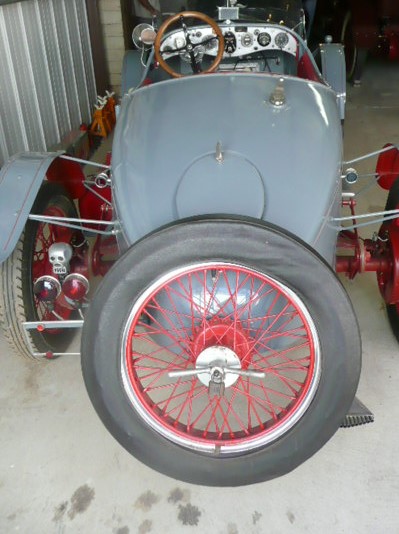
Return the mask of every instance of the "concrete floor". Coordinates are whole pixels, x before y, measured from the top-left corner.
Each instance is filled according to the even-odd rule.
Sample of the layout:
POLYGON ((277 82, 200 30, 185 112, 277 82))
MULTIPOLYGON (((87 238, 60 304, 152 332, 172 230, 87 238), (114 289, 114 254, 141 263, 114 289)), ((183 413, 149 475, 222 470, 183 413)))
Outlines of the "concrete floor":
MULTIPOLYGON (((359 396, 375 413, 375 424, 348 430, 340 430, 321 451, 291 474, 270 482, 242 488, 226 489, 200 487, 174 481, 142 465, 121 448, 100 423, 85 392, 78 358, 68 356, 42 365, 26 362, 10 353, 6 344, 0 339, 1 366, 0 383, 1 450, 0 463, 0 533, 20 532, 32 534, 101 533, 127 534, 208 532, 222 534, 348 533, 352 534, 399 533, 399 470, 397 456, 399 405, 399 347, 390 330, 373 274, 362 276, 347 285, 359 318, 364 348, 364 360, 359 396)), ((391 64, 370 64, 367 69, 362 88, 349 88, 348 111, 345 136, 347 159, 378 147, 389 141, 399 143, 399 67, 391 64)), ((362 201, 359 211, 384 207, 386 195, 376 188, 362 201)), ((374 161, 360 168, 372 173, 374 161)))

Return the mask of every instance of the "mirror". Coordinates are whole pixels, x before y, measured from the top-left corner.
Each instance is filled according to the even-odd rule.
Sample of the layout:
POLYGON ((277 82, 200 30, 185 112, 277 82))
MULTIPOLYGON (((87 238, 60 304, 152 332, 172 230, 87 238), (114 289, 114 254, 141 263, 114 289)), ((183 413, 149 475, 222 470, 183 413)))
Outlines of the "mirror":
POLYGON ((153 27, 149 24, 145 23, 141 23, 135 27, 132 34, 132 38, 134 45, 138 48, 147 48, 152 46, 155 40, 156 33, 153 27))
POLYGON ((145 45, 149 45, 152 46, 154 42, 156 37, 156 33, 154 29, 152 28, 150 29, 144 29, 141 33, 141 40, 145 45))

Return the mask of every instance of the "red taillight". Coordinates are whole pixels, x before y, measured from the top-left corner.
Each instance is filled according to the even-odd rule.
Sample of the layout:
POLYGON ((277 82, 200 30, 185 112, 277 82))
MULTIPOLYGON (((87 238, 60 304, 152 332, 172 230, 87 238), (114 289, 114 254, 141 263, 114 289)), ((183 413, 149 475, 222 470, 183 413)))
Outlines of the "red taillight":
POLYGON ((37 299, 42 302, 54 302, 60 294, 61 290, 61 286, 58 280, 51 276, 42 276, 36 280, 33 286, 33 292, 37 299))
POLYGON ((76 273, 74 273, 67 276, 64 281, 62 286, 62 290, 65 296, 69 299, 73 301, 79 301, 83 300, 86 296, 89 290, 89 283, 86 277, 76 273))

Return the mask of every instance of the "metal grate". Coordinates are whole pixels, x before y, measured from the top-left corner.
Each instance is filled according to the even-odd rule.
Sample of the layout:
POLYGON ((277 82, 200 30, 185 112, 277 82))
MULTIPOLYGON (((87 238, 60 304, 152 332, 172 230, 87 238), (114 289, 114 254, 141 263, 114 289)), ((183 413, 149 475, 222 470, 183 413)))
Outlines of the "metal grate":
POLYGON ((96 91, 85 0, 30 0, 0 7, 0 167, 10 155, 26 150, 39 151, 46 150, 58 143, 72 130, 78 128, 82 122, 90 122, 92 108, 96 98, 96 91))

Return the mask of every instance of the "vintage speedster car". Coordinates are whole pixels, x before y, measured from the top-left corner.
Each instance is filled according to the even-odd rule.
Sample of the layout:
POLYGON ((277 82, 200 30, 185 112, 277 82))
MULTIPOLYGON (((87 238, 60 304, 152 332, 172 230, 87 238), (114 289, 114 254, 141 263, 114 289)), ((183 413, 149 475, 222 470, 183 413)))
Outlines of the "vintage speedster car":
POLYGON ((56 357, 66 352, 72 330, 83 325, 81 351, 83 375, 92 403, 109 431, 128 451, 153 468, 178 479, 209 485, 242 485, 265 480, 287 473, 315 453, 340 428, 370 421, 373 415, 355 398, 361 366, 361 343, 354 311, 336 272, 345 272, 351 277, 364 270, 374 270, 394 328, 398 330, 398 237, 399 151, 391 145, 358 160, 380 154, 375 182, 390 190, 386 212, 363 215, 359 223, 354 215, 355 194, 347 189, 359 178, 353 162, 343 162, 342 125, 345 109, 345 66, 342 46, 326 41, 313 56, 307 47, 304 11, 298 2, 252 2, 237 5, 231 0, 225 7, 207 2, 204 14, 199 1, 195 11, 185 11, 167 18, 160 27, 140 26, 133 35, 140 48, 127 53, 123 70, 124 94, 114 137, 112 160, 106 164, 87 162, 59 153, 31 153, 14 156, 1 170, 1 313, 6 337, 18 352, 38 359, 56 357), (368 240, 359 240, 358 227, 371 221, 380 221, 381 231, 368 240), (88 282, 104 276, 92 298, 88 282), (84 175, 83 164, 96 172, 84 175))

